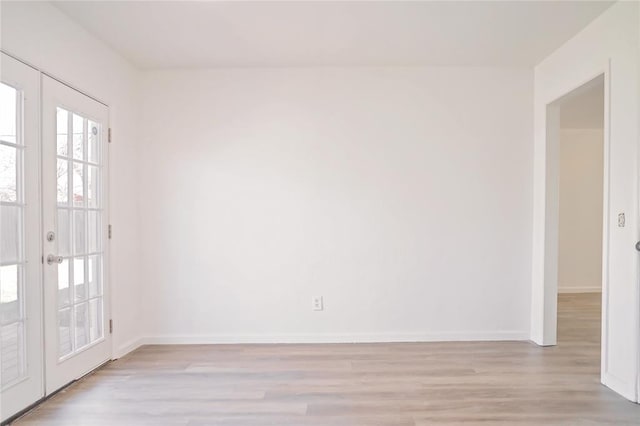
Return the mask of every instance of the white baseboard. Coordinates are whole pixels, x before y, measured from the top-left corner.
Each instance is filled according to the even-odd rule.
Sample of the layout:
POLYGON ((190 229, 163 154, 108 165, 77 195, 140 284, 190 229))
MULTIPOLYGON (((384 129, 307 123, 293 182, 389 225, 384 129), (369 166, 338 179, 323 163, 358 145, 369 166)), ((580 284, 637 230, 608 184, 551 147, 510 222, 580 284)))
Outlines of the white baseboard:
POLYGON ((141 339, 141 344, 268 344, 285 343, 289 344, 312 343, 379 343, 402 342, 441 342, 464 341, 529 341, 529 331, 499 331, 497 332, 465 332, 443 333, 368 333, 346 334, 267 334, 245 335, 224 334, 212 335, 164 335, 148 336, 141 339))
POLYGON ((131 340, 120 346, 113 351, 112 359, 118 359, 135 350, 144 344, 144 338, 136 338, 131 340))
POLYGON ((561 294, 566 293, 600 293, 602 290, 601 286, 593 287, 567 286, 562 286, 560 283, 557 292, 561 294))
POLYGON ((610 373, 604 372, 601 378, 603 384, 630 401, 638 403, 639 402, 638 397, 636 393, 635 383, 631 382, 626 382, 616 377, 610 373))

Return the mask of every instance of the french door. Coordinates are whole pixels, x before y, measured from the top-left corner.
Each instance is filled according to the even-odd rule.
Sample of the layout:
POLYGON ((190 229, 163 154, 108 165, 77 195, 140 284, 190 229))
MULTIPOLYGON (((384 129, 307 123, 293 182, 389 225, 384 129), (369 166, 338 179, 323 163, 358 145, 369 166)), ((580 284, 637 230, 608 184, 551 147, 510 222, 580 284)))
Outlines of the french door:
POLYGON ((107 217, 108 107, 6 55, 1 53, 0 74, 0 397, 0 422, 5 420, 109 360, 111 356, 111 338, 107 319, 109 310, 108 283, 107 217))
POLYGON ((110 312, 106 274, 107 256, 107 158, 108 107, 47 76, 42 76, 42 180, 43 226, 42 239, 43 251, 44 317, 46 393, 50 394, 71 381, 80 377, 110 359, 111 345, 106 313, 110 312))
POLYGON ((43 395, 42 295, 41 230, 40 176, 39 172, 41 159, 39 133, 40 85, 40 75, 38 71, 2 53, 0 59, 0 384, 1 388, 0 405, 0 420, 4 420, 40 399, 43 395))

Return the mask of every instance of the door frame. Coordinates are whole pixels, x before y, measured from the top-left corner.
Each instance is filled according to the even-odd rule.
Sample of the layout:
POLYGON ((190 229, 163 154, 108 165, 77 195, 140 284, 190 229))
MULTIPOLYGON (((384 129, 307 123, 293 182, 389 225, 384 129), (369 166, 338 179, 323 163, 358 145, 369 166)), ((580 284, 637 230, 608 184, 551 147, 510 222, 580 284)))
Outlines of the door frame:
MULTIPOLYGON (((558 140, 559 118, 558 106, 554 102, 600 76, 604 78, 604 125, 603 216, 602 279, 602 307, 601 382, 627 398, 637 402, 638 370, 631 390, 628 384, 608 372, 609 359, 610 257, 611 218, 610 187, 611 165, 610 161, 611 137, 611 59, 607 58, 604 62, 592 63, 590 67, 575 72, 568 78, 556 85, 555 89, 543 95, 536 93, 534 117, 535 134, 534 155, 534 222, 533 227, 531 340, 541 346, 551 346, 557 344, 558 244, 558 140)), ((633 325, 640 332, 640 301, 634 299, 635 321, 633 325)), ((638 205, 634 205, 632 210, 628 211, 627 225, 634 227, 638 219, 632 216, 638 211, 638 205)), ((637 349, 640 345, 640 337, 635 344, 639 364, 640 358, 637 349)), ((634 274, 638 282, 638 265, 636 260, 634 274)))
POLYGON ((553 315, 554 325, 545 331, 554 336, 547 336, 547 342, 553 340, 557 344, 557 298, 559 293, 558 288, 558 261, 559 207, 560 198, 559 189, 559 180, 560 166, 559 162, 560 134, 560 112, 562 99, 586 88, 602 76, 604 95, 603 155, 603 166, 602 183, 603 187, 602 206, 602 244, 601 251, 602 273, 601 281, 602 285, 601 294, 601 380, 604 384, 606 379, 604 375, 608 352, 608 329, 607 325, 608 315, 609 265, 610 207, 609 197, 610 179, 609 85, 608 73, 606 71, 599 74, 556 99, 546 105, 546 200, 547 204, 546 219, 545 263, 546 267, 545 282, 546 289, 550 290, 552 285, 556 287, 551 295, 554 300, 545 300, 545 315, 553 315))
POLYGON ((558 260, 559 194, 558 190, 559 178, 559 108, 557 101, 599 77, 604 76, 604 134, 603 203, 602 292, 603 296, 602 317, 603 359, 606 355, 605 344, 606 334, 605 322, 607 318, 609 278, 609 269, 608 265, 609 251, 608 242, 610 231, 609 227, 610 141, 609 123, 610 95, 610 79, 609 62, 571 81, 571 85, 564 87, 543 101, 545 110, 540 117, 544 124, 544 135, 539 135, 544 139, 543 170, 538 170, 543 176, 539 195, 534 193, 534 198, 538 197, 545 203, 534 212, 542 215, 539 222, 539 227, 534 227, 532 302, 532 341, 541 346, 552 346, 557 344, 557 304, 558 284, 557 280, 558 260), (541 270, 536 270, 537 264, 541 264, 541 270), (536 245, 536 240, 542 243, 536 245))

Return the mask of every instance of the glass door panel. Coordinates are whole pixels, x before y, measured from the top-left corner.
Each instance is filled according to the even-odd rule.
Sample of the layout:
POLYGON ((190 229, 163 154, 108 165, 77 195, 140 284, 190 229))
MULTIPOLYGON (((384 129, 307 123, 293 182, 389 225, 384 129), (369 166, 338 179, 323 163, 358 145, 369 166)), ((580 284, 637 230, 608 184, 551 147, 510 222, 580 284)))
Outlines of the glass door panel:
POLYGON ((0 120, 0 233, 1 237, 0 252, 0 333, 1 360, 0 383, 3 388, 24 376, 25 331, 24 296, 24 269, 26 262, 23 246, 24 223, 24 212, 25 206, 22 187, 24 180, 22 162, 24 147, 17 133, 21 97, 17 89, 0 82, 0 110, 5 112, 0 120))
POLYGON ((40 232, 40 197, 39 188, 40 170, 39 117, 39 72, 6 55, 1 53, 0 84, 0 388, 1 392, 0 411, 1 422, 22 410, 43 396, 43 363, 41 291, 40 232))
POLYGON ((45 267, 45 292, 46 389, 49 394, 110 359, 110 336, 105 327, 108 308, 106 267, 107 258, 106 243, 106 173, 107 145, 105 134, 107 128, 108 110, 106 106, 46 76, 43 79, 43 171, 45 175, 43 191, 43 222, 46 230, 55 237, 44 241, 45 255, 50 260, 45 267))
POLYGON ((103 327, 96 327, 90 332, 90 324, 102 324, 103 301, 101 265, 104 257, 100 231, 102 227, 103 218, 102 201, 100 195, 100 183, 102 179, 103 165, 100 160, 99 150, 102 131, 100 124, 76 113, 57 106, 56 111, 56 139, 57 225, 58 253, 62 260, 58 267, 58 353, 61 360, 78 352, 102 338, 104 334, 103 327), (90 282, 95 290, 89 293, 90 282))

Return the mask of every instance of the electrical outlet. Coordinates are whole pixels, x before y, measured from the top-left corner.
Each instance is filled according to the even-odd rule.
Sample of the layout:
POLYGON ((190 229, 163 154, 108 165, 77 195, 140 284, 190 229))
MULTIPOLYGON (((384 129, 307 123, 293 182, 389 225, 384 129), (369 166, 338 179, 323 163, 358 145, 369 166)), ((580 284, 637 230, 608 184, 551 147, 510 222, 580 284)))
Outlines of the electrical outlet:
POLYGON ((322 296, 316 296, 312 298, 312 309, 315 311, 322 311, 323 309, 323 300, 322 296))
POLYGON ((625 217, 625 213, 620 213, 618 216, 618 227, 625 227, 625 221, 626 223, 625 217))

